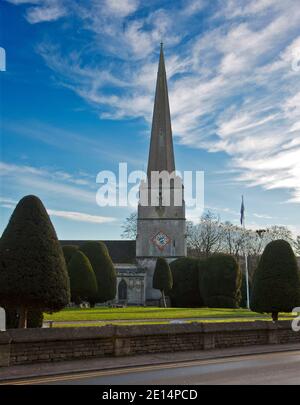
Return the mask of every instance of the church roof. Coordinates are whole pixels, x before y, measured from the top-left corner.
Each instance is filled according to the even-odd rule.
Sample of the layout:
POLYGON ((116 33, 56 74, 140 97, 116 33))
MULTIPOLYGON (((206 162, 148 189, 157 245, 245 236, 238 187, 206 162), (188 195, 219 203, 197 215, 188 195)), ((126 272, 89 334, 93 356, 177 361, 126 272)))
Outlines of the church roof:
MULTIPOLYGON (((109 240, 107 241, 103 240, 102 242, 105 244, 109 252, 111 258, 114 263, 134 263, 136 256, 136 240, 109 240)), ((72 245, 81 246, 88 241, 86 240, 61 240, 60 242, 62 246, 67 245, 72 245)))
POLYGON ((161 44, 160 56, 157 77, 156 90, 153 115, 151 137, 148 164, 148 172, 147 170, 148 177, 150 180, 152 171, 161 171, 165 170, 170 173, 175 171, 175 163, 173 147, 172 133, 170 112, 165 64, 164 58, 163 45, 161 44))

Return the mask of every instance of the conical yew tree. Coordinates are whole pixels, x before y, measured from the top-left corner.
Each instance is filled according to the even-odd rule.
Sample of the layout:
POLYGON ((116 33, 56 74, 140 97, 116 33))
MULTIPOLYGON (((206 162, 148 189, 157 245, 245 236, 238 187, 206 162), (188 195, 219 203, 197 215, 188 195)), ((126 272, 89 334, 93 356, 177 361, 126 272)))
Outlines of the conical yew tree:
POLYGON ((159 257, 157 260, 153 278, 153 288, 161 291, 163 303, 163 306, 166 307, 166 305, 165 294, 171 290, 173 285, 173 280, 171 271, 168 262, 163 258, 159 257))
POLYGON ((199 278, 203 270, 203 266, 202 261, 197 258, 188 257, 184 257, 176 260, 170 263, 170 268, 172 273, 173 285, 169 295, 173 307, 185 308, 192 307, 199 307, 203 306, 203 300, 200 294, 199 287, 199 278))
POLYGON ((88 258, 79 250, 72 257, 68 265, 68 270, 70 281, 71 294, 71 298, 74 303, 78 304, 85 300, 88 301, 93 300, 97 293, 97 282, 94 271, 88 258))
POLYGON ((291 312, 296 307, 300 307, 300 282, 296 258, 290 244, 284 240, 276 240, 269 243, 266 247, 262 255, 254 275, 251 299, 251 310, 262 313, 271 313, 274 321, 278 320, 278 312, 291 312))
POLYGON ((68 264, 72 258, 74 254, 76 254, 79 248, 77 245, 65 245, 62 247, 65 260, 67 265, 69 265, 68 264))
POLYGON ((52 224, 45 208, 39 198, 32 196, 26 196, 18 203, 0 240, 0 304, 5 307, 18 308, 19 314, 19 327, 26 327, 28 310, 32 309, 52 312, 60 310, 68 304, 70 296, 69 285, 69 280, 63 253, 52 224))
POLYGON ((202 262, 204 270, 203 270, 199 279, 199 286, 201 295, 203 298, 205 306, 212 308, 238 308, 241 297, 240 287, 241 288, 242 275, 238 264, 234 256, 222 253, 219 253, 211 256, 202 262))
POLYGON ((116 272, 108 251, 104 243, 95 241, 91 241, 86 243, 82 246, 80 250, 87 256, 93 268, 96 277, 97 283, 97 293, 94 298, 94 300, 90 300, 91 304, 102 303, 115 298, 116 292, 116 272))

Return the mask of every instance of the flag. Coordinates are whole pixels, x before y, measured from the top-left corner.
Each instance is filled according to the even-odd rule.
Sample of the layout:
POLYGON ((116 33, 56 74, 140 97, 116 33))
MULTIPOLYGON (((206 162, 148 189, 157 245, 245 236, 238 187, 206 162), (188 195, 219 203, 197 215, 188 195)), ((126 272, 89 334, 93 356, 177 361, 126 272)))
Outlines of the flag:
POLYGON ((244 199, 242 195, 242 200, 240 214, 241 214, 240 221, 241 225, 243 225, 245 220, 245 212, 244 199))

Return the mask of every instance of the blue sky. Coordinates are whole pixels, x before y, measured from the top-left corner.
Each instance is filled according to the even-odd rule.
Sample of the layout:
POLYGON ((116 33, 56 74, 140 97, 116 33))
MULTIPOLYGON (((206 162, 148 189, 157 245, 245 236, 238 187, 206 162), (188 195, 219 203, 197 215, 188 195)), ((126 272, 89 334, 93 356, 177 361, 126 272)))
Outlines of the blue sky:
POLYGON ((122 222, 133 209, 96 206, 96 174, 101 170, 117 171, 119 162, 128 162, 128 171, 146 169, 152 110, 160 42, 164 41, 177 169, 182 170, 203 170, 205 174, 205 206, 220 215, 222 219, 238 224, 241 194, 245 196, 247 226, 255 229, 274 224, 289 226, 295 234, 300 234, 300 38, 300 7, 296 0, 187 0, 183 1, 141 0, 3 0, 1 4, 1 43, 7 54, 7 72, 0 72, 1 88, 1 232, 6 225, 15 203, 24 195, 35 194, 41 198, 49 211, 59 237, 63 239, 119 239, 122 222))

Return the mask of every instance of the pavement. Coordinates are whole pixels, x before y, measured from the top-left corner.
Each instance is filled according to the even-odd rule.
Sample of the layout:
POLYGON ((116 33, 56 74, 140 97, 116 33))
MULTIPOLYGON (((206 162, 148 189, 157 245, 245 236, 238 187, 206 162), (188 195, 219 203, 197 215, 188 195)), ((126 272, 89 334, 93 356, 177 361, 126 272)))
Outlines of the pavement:
MULTIPOLYGON (((235 372, 235 379, 245 377, 245 381, 251 380, 248 375, 242 372, 243 367, 259 380, 259 376, 264 379, 270 370, 282 370, 282 363, 296 369, 291 371, 296 373, 298 383, 300 383, 300 343, 296 344, 251 346, 247 347, 199 351, 154 354, 140 355, 140 356, 91 359, 50 363, 42 363, 30 365, 23 365, 0 368, 0 384, 64 384, 70 383, 89 384, 126 384, 130 383, 141 384, 199 384, 198 377, 202 373, 202 381, 206 381, 203 374, 207 370, 208 384, 210 375, 215 376, 210 380, 216 383, 217 379, 214 373, 214 368, 220 375, 221 380, 235 372), (258 367, 262 372, 252 372, 258 367)), ((292 375, 288 374, 288 381, 292 381, 292 375)), ((285 375, 281 375, 277 378, 285 379, 285 375)))

